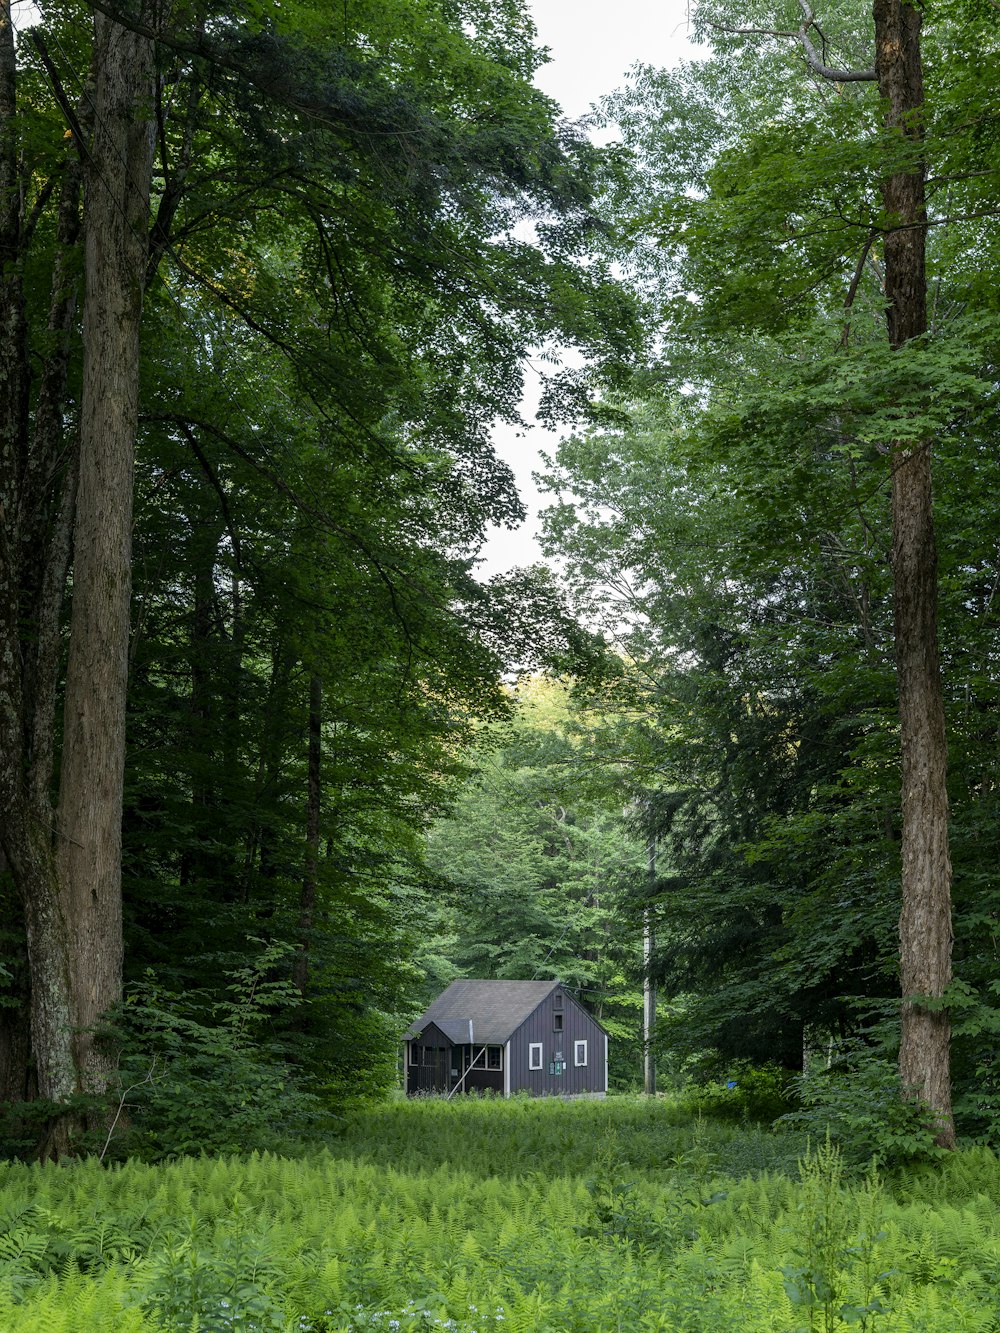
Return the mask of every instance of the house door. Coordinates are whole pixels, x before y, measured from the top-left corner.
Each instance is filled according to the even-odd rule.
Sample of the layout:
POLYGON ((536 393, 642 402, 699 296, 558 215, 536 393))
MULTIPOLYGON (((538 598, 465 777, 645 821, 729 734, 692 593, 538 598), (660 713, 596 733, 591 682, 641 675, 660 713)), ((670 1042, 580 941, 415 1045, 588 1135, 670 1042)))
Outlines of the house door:
POLYGON ((461 1083, 467 1066, 467 1057, 466 1048, 462 1046, 454 1046, 450 1053, 450 1078, 449 1089, 454 1088, 461 1083))
POLYGON ((442 1047, 427 1047, 426 1051, 430 1066, 430 1084, 433 1091, 440 1092, 447 1092, 451 1085, 450 1075, 452 1052, 450 1048, 442 1047))

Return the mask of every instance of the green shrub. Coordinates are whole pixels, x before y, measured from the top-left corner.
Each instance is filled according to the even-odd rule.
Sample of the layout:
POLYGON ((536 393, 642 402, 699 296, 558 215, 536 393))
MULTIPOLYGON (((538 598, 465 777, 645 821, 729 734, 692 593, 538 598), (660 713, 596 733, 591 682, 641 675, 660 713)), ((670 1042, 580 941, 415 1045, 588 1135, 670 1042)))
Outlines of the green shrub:
POLYGON ((693 1112, 725 1120, 771 1122, 791 1111, 798 1103, 795 1080, 788 1070, 775 1065, 757 1066, 737 1061, 730 1069, 726 1078, 692 1086, 681 1095, 681 1102, 693 1112))
POLYGON ((280 1333, 288 1327, 283 1305, 270 1291, 279 1279, 279 1269, 264 1237, 234 1233, 217 1238, 211 1245, 199 1246, 188 1239, 165 1247, 150 1262, 146 1277, 134 1296, 140 1307, 151 1312, 164 1327, 177 1330, 192 1328, 196 1317, 198 1333, 280 1333))
MULTIPOLYGON (((37 1157, 53 1123, 68 1112, 84 1118, 89 1114, 104 1115, 106 1108, 103 1099, 90 1096, 76 1096, 65 1102, 56 1102, 38 1098, 32 1101, 0 1102, 0 1160, 32 1160, 37 1157)), ((83 1152, 94 1150, 93 1137, 87 1137, 80 1145, 83 1152)))
POLYGON ((175 993, 162 986, 150 971, 143 982, 129 988, 124 1002, 100 1036, 118 1051, 118 1072, 110 1093, 109 1119, 117 1118, 107 1145, 112 1156, 134 1155, 152 1161, 193 1153, 221 1153, 275 1148, 332 1126, 318 1099, 305 1087, 269 1031, 271 1014, 299 1003, 299 993, 285 977, 273 978, 272 973, 288 951, 284 945, 267 946, 252 963, 228 973, 227 999, 219 1003, 206 992, 175 993))
POLYGON ((781 1116, 778 1123, 808 1134, 814 1142, 831 1141, 839 1150, 846 1165, 851 1168, 863 1167, 872 1162, 887 1170, 948 1155, 934 1143, 937 1128, 933 1112, 921 1101, 904 1096, 896 1066, 869 1053, 853 1053, 847 1065, 801 1076, 796 1080, 801 1108, 781 1116))
POLYGON ((833 1333, 850 1325, 864 1331, 882 1326, 883 1319, 892 1313, 888 1295, 894 1271, 881 1265, 881 1251, 888 1234, 880 1225, 881 1192, 879 1179, 872 1168, 861 1194, 854 1199, 846 1200, 842 1182, 843 1168, 839 1151, 827 1139, 824 1145, 807 1152, 800 1164, 801 1179, 790 1236, 789 1262, 780 1267, 786 1296, 797 1313, 806 1317, 809 1333, 833 1333))

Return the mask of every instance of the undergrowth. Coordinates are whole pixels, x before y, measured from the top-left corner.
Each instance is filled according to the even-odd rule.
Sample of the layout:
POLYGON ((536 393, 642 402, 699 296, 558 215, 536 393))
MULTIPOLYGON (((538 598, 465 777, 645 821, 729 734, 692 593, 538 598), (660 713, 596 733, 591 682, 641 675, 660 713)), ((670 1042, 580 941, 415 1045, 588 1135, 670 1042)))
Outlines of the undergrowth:
POLYGON ((291 1159, 270 1154, 103 1167, 90 1160, 65 1168, 0 1165, 0 1328, 5 1333, 279 1331, 309 1333, 450 1329, 454 1333, 597 1333, 621 1330, 704 1333, 827 1333, 841 1329, 910 1333, 1000 1330, 1000 1240, 995 1231, 1000 1162, 980 1147, 893 1180, 847 1178, 835 1147, 799 1145, 799 1166, 788 1159, 790 1140, 707 1120, 683 1124, 666 1103, 614 1098, 604 1103, 517 1102, 399 1103, 356 1110, 343 1135, 328 1148, 291 1159))

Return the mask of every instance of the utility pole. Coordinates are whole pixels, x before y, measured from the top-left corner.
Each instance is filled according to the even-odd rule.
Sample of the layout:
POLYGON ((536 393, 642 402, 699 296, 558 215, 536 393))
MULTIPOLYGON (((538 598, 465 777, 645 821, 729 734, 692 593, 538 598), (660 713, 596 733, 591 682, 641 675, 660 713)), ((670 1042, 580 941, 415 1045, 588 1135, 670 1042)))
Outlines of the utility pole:
MULTIPOLYGON (((652 901, 650 897, 645 907, 643 917, 643 1045, 644 1067, 644 1093, 652 1097, 656 1091, 656 1072, 653 1042, 656 1017, 656 992, 652 977, 652 958, 655 944, 652 901)), ((656 835, 650 835, 648 841, 648 866, 650 895, 656 880, 656 835)))

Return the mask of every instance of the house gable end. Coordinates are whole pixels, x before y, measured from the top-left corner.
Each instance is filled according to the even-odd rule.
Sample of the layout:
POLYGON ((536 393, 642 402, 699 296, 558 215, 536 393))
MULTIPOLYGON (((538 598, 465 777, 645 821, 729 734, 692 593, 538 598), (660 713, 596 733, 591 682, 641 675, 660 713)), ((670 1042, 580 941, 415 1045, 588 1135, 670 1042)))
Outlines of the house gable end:
POLYGON ((556 983, 553 987, 553 991, 542 999, 531 1012, 518 1025, 510 1034, 509 1040, 513 1043, 526 1025, 533 1021, 541 1008, 551 1006, 554 993, 557 989, 561 990, 564 999, 588 1022, 593 1025, 602 1036, 607 1036, 606 1031, 598 1020, 588 1011, 560 984, 556 983))
POLYGON ((597 1020, 560 985, 556 985, 515 1030, 509 1044, 510 1092, 524 1091, 537 1096, 603 1095, 606 1091, 606 1034, 597 1020))
POLYGON ((415 1029, 411 1030, 413 1034, 410 1038, 412 1042, 423 1044, 446 1045, 450 1046, 454 1044, 451 1038, 435 1022, 430 1021, 420 1030, 415 1029))

